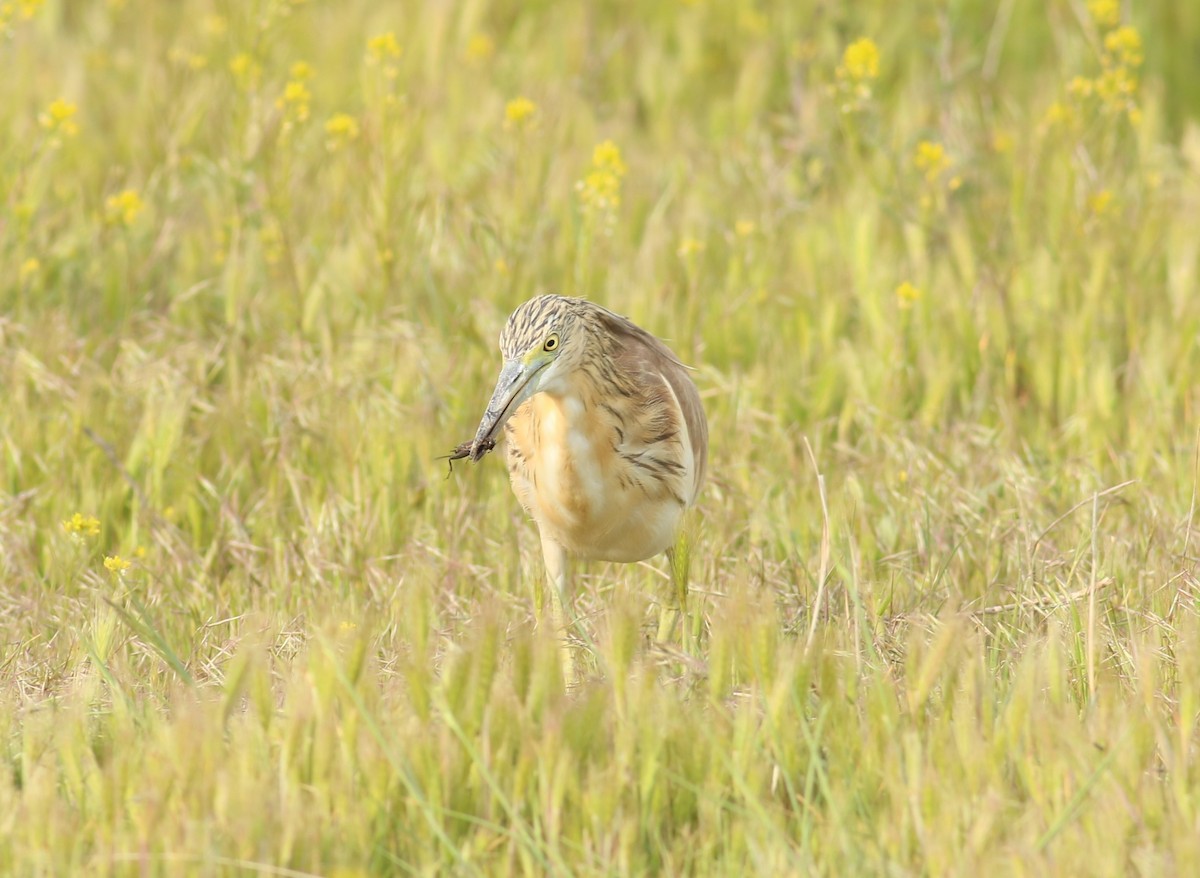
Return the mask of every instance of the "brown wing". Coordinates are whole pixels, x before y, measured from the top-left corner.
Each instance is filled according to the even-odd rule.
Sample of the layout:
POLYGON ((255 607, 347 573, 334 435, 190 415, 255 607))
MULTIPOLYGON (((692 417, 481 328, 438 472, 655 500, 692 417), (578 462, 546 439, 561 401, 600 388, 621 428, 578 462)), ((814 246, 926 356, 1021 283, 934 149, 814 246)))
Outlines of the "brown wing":
POLYGON ((607 338, 613 343, 609 350, 617 372, 636 382, 647 407, 662 409, 658 412, 646 412, 650 434, 644 439, 651 443, 664 437, 662 429, 652 426, 663 417, 675 420, 674 408, 662 394, 655 394, 660 378, 666 381, 678 402, 694 460, 694 470, 690 493, 686 500, 688 505, 694 502, 703 483, 707 465, 708 426, 699 394, 687 368, 663 342, 627 319, 598 306, 594 306, 608 331, 607 338))

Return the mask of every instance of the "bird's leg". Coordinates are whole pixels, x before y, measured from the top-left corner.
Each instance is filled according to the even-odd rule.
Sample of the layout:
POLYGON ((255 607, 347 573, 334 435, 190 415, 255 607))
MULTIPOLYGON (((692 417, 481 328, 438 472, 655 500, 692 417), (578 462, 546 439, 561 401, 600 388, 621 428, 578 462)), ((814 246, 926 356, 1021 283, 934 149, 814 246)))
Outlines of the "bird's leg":
POLYGON ((544 534, 540 535, 547 576, 546 588, 543 596, 543 607, 548 609, 554 636, 558 638, 565 684, 569 686, 575 682, 573 661, 568 639, 568 625, 567 612, 571 602, 568 591, 567 556, 565 549, 557 542, 544 534))

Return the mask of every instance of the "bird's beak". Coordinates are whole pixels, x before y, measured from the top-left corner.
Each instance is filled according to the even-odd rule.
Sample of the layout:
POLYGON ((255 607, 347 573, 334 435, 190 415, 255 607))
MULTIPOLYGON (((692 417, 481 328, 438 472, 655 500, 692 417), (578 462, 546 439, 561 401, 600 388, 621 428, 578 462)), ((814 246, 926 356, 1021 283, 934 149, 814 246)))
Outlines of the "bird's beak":
POLYGON ((525 363, 515 358, 504 362, 495 388, 471 446, 470 459, 476 463, 495 443, 495 439, 508 419, 522 403, 537 391, 540 374, 550 364, 547 360, 525 363))

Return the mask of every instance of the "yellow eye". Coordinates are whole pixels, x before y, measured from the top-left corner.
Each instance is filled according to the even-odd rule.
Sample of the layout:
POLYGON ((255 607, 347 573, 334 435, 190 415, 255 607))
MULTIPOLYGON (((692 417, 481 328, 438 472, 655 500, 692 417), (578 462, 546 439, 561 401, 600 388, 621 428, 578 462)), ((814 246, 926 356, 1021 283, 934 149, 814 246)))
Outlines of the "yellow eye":
POLYGON ((559 346, 559 338, 557 334, 551 334, 546 339, 543 345, 543 350, 547 352, 554 352, 559 346))

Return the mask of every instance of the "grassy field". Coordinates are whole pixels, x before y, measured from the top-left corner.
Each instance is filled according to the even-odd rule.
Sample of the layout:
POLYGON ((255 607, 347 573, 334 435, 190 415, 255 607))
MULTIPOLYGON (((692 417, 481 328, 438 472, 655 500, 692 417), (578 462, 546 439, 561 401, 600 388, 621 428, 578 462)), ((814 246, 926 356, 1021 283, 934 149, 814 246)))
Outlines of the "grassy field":
POLYGON ((1190 3, 757 0, 565 4, 536 0, 378 3, 287 0, 10 0, 0 4, 0 194, 0 872, 5 874, 262 875, 490 874, 1181 875, 1200 873, 1200 526, 1195 517, 1200 406, 1200 89, 1194 72, 1200 10, 1190 3), (709 478, 690 532, 692 650, 654 641, 654 622, 669 593, 665 561, 578 569, 577 685, 565 686, 553 633, 537 625, 542 556, 496 455, 448 474, 440 456, 473 434, 501 360, 495 342, 507 312, 540 291, 584 295, 630 316, 695 364, 712 431, 709 478))

